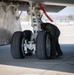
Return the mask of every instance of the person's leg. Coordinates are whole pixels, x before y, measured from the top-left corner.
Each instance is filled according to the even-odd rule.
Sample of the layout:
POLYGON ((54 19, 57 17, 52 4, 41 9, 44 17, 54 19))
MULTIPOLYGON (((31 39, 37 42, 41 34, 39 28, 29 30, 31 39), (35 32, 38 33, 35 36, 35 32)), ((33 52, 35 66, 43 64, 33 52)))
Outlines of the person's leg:
POLYGON ((58 39, 56 45, 56 50, 58 54, 58 56, 62 56, 63 54, 63 53, 58 42, 58 39))

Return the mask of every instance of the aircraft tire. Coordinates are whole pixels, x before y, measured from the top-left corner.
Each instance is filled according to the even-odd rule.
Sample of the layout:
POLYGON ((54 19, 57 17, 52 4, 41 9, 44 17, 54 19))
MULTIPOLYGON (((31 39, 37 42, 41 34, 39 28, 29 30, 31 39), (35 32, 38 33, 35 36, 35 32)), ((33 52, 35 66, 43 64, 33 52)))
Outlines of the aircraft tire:
MULTIPOLYGON (((23 32, 26 37, 27 41, 31 41, 31 39, 32 31, 30 30, 24 30, 23 32)), ((32 52, 30 49, 27 49, 28 53, 26 53, 26 56, 32 56, 33 53, 32 52)))
POLYGON ((22 51, 22 41, 23 37, 22 36, 22 32, 20 31, 18 31, 14 33, 12 37, 11 44, 11 53, 13 58, 16 59, 21 59, 25 57, 25 53, 23 49, 22 51))
POLYGON ((49 35, 46 33, 48 32, 42 31, 38 34, 36 44, 36 52, 38 59, 48 59, 50 56, 50 42, 49 35), (48 43, 47 44, 47 42, 48 42, 48 43))

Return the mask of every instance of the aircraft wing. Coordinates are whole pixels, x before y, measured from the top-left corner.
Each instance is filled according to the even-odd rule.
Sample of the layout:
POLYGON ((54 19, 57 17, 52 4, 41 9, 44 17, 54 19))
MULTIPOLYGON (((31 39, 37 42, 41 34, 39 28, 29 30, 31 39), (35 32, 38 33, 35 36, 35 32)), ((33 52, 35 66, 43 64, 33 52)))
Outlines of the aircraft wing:
POLYGON ((19 3, 20 4, 19 9, 19 10, 24 11, 22 10, 27 10, 29 6, 29 3, 28 2, 32 1, 31 2, 43 4, 44 9, 48 12, 58 12, 67 6, 74 6, 74 0, 3 0, 4 1, 8 2, 19 3), (25 5, 25 6, 24 7, 24 5, 25 5))

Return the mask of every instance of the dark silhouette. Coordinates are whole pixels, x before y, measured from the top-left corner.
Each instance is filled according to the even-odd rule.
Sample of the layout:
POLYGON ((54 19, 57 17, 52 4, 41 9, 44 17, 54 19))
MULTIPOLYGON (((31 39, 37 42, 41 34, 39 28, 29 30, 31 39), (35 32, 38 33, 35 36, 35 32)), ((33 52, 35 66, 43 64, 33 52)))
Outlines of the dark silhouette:
POLYGON ((58 40, 60 34, 60 30, 57 28, 58 27, 50 23, 42 23, 41 25, 41 29, 47 32, 50 36, 51 48, 50 54, 50 58, 54 59, 55 58, 59 56, 62 56, 63 55, 63 51, 62 53, 58 40))

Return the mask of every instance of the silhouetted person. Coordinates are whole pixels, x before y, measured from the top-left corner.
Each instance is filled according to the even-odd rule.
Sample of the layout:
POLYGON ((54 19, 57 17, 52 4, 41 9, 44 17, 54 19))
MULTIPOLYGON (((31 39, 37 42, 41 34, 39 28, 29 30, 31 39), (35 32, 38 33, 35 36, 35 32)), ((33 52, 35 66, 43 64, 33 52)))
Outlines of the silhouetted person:
POLYGON ((62 53, 58 40, 60 34, 60 30, 54 25, 50 23, 41 23, 41 29, 45 31, 49 34, 50 38, 51 46, 50 55, 50 59, 53 59, 57 57, 55 56, 62 56, 63 55, 63 51, 62 53))

